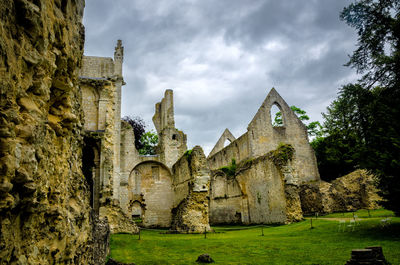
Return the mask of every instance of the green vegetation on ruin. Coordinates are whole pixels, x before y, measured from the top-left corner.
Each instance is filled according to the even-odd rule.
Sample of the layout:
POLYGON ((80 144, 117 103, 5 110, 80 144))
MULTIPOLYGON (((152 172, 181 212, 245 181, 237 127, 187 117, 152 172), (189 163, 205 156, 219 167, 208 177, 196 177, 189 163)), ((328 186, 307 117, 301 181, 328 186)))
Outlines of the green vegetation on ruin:
POLYGON ((215 260, 215 264, 343 264, 350 259, 351 250, 371 246, 382 246, 385 257, 392 264, 400 264, 400 217, 394 217, 392 212, 385 210, 370 210, 371 218, 368 218, 368 210, 362 210, 355 213, 361 220, 354 232, 347 228, 345 232, 338 232, 338 219, 352 219, 353 213, 336 213, 312 219, 314 229, 310 229, 310 218, 298 223, 279 226, 265 226, 263 230, 264 236, 261 236, 261 226, 222 226, 212 227, 217 233, 207 233, 206 240, 203 234, 168 234, 153 230, 142 230, 140 241, 137 235, 117 234, 111 236, 111 257, 119 261, 128 262, 133 262, 138 265, 143 264, 196 264, 195 260, 200 254, 207 253, 215 260), (392 215, 390 223, 383 227, 380 220, 392 215))
POLYGON ((228 177, 234 177, 236 174, 237 166, 236 161, 233 157, 232 159, 231 162, 232 163, 227 166, 221 167, 220 170, 224 172, 228 177))
POLYGON ((272 151, 268 154, 271 159, 277 167, 281 167, 287 165, 287 163, 293 159, 294 153, 295 151, 293 146, 289 144, 280 143, 277 148, 276 150, 272 151))

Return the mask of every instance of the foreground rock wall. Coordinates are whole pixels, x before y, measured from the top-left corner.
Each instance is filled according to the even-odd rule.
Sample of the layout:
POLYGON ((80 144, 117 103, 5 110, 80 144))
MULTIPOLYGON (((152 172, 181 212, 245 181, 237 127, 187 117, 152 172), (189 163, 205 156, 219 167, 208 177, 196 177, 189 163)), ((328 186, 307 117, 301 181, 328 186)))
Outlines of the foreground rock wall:
POLYGON ((377 193, 378 191, 375 185, 375 181, 374 176, 370 174, 365 170, 357 170, 347 175, 339 178, 338 178, 330 183, 322 181, 307 183, 300 186, 300 191, 301 205, 304 212, 308 214, 312 214, 316 212, 321 213, 327 213, 347 211, 354 211, 360 209, 374 209, 379 208, 378 204, 381 199, 377 193))
MULTIPOLYGON (((84 37, 84 29, 81 23, 84 5, 84 0, 57 0, 53 1, 1 0, 0 5, 1 26, 0 31, 0 142, 0 227, 0 264, 93 264, 93 228, 90 216, 89 190, 81 170, 82 140, 82 120, 81 97, 78 89, 76 69, 80 65, 83 51, 84 37)), ((108 242, 105 238, 97 242, 108 242)), ((99 236, 105 234, 100 231, 99 236)))

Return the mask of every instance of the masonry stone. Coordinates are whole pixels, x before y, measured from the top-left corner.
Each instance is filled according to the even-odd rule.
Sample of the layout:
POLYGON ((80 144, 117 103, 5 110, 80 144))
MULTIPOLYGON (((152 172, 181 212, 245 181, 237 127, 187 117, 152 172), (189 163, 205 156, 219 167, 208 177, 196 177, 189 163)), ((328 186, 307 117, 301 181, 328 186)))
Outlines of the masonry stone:
POLYGON ((121 133, 121 90, 124 83, 122 74, 123 54, 122 40, 118 40, 114 53, 114 59, 110 58, 89 56, 84 56, 82 66, 79 71, 80 88, 83 97, 84 125, 85 130, 83 167, 88 179, 91 179, 92 187, 92 203, 95 210, 102 217, 108 217, 110 224, 111 232, 134 232, 138 231, 136 226, 131 218, 121 209, 121 205, 119 201, 121 194, 126 195, 127 193, 125 189, 121 188, 121 183, 126 183, 126 172, 121 169, 121 151, 126 152, 125 148, 121 149, 121 134, 125 139, 126 133, 121 133), (121 179, 123 173, 124 180, 121 179))
POLYGON ((103 219, 94 218, 88 181, 82 172, 83 113, 82 102, 78 79, 78 69, 82 63, 84 36, 84 29, 82 22, 84 0, 47 1, 1 0, 0 5, 0 175, 0 264, 99 264, 108 254, 107 222, 103 219))

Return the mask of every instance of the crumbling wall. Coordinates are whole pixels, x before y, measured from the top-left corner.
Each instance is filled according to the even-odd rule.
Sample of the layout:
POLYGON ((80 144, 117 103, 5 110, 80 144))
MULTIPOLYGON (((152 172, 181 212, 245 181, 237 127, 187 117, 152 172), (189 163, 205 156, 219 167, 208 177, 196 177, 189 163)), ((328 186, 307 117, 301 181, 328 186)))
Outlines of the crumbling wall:
POLYGON ((194 233, 200 233, 206 231, 210 231, 209 218, 209 204, 210 172, 208 168, 206 158, 202 149, 200 146, 196 146, 191 150, 189 151, 174 164, 172 172, 174 177, 175 202, 178 203, 172 211, 173 216, 171 229, 175 231, 194 233))
POLYGON ((163 129, 168 128, 174 128, 175 126, 174 115, 173 96, 173 92, 171 89, 167 89, 165 92, 164 96, 160 102, 156 103, 155 108, 155 113, 153 117, 153 122, 158 133, 160 133, 163 129))
POLYGON ((297 183, 292 182, 295 173, 291 166, 292 154, 282 156, 283 148, 287 147, 291 150, 289 145, 284 145, 279 148, 263 156, 245 161, 238 164, 235 170, 227 171, 222 168, 214 171, 211 180, 210 222, 213 224, 222 223, 288 223, 303 220, 297 183))
POLYGON ((295 169, 299 183, 316 180, 320 179, 315 155, 313 150, 308 141, 307 130, 305 126, 273 87, 248 127, 249 141, 249 147, 251 151, 251 156, 256 157, 263 155, 267 152, 275 149, 281 143, 286 143, 292 145, 296 151, 295 156, 291 165, 295 169), (272 125, 271 109, 274 105, 278 107, 282 114, 283 125, 278 127, 272 125))
POLYGON ((182 156, 187 149, 187 144, 186 146, 187 139, 186 135, 181 131, 177 130, 175 127, 174 115, 173 96, 173 91, 169 89, 165 91, 164 98, 159 102, 155 105, 155 113, 153 117, 153 122, 157 131, 159 139, 159 144, 157 148, 157 153, 160 157, 160 161, 170 168, 175 164, 178 159, 182 156))
MULTIPOLYGON (((255 158, 262 156, 278 147, 280 143, 286 143, 292 145, 296 151, 292 166, 296 172, 297 181, 300 183, 320 179, 314 152, 309 144, 306 128, 273 87, 254 117, 248 126, 247 132, 224 148, 218 152, 210 153, 208 160, 210 168, 214 170, 229 164, 232 158, 239 162, 255 158), (276 127, 272 125, 270 112, 273 105, 275 105, 281 110, 283 122, 283 126, 276 127)), ((218 142, 214 149, 218 151, 218 142)))
POLYGON ((0 109, 0 147, 0 264, 93 264, 93 222, 90 218, 89 188, 81 170, 82 140, 82 117, 81 96, 77 84, 77 68, 81 63, 84 39, 84 29, 81 22, 83 13, 84 1, 80 0, 51 1, 3 0, 0 4, 1 25, 0 30, 0 109))
POLYGON ((109 225, 109 229, 111 233, 128 233, 135 234, 139 232, 139 230, 135 223, 130 216, 127 216, 123 211, 119 205, 120 204, 110 204, 112 205, 108 205, 105 207, 101 207, 100 210, 100 216, 106 217, 108 221, 109 225))
MULTIPOLYGON (((98 198, 100 205, 100 216, 106 213, 110 213, 109 219, 112 230, 116 232, 116 225, 123 225, 120 229, 125 230, 130 224, 126 216, 121 216, 120 221, 115 218, 116 207, 118 207, 119 203, 121 188, 121 171, 120 167, 121 159, 120 155, 121 151, 121 88, 124 83, 122 75, 123 51, 122 41, 118 40, 114 55, 114 59, 101 57, 84 57, 81 69, 79 71, 81 88, 84 102, 83 106, 85 121, 85 127, 86 139, 91 139, 90 137, 96 134, 96 139, 100 141, 99 146, 99 169, 93 170, 95 172, 94 179, 95 187, 99 186, 98 198)), ((131 231, 137 228, 132 226, 131 231)), ((126 189, 123 189, 126 194, 126 189)))
POLYGON ((223 149, 226 141, 230 141, 228 142, 230 143, 237 139, 233 136, 233 134, 228 130, 230 129, 225 129, 225 130, 219 139, 210 153, 209 156, 211 156, 223 149))
POLYGON ((360 209, 374 209, 379 208, 379 203, 381 199, 378 194, 378 190, 376 187, 376 181, 374 176, 365 170, 357 170, 347 175, 339 178, 338 178, 330 183, 323 181, 305 183, 300 186, 300 191, 301 205, 304 212, 308 214, 312 214, 316 212, 321 213, 328 213, 346 211, 354 211, 360 209))

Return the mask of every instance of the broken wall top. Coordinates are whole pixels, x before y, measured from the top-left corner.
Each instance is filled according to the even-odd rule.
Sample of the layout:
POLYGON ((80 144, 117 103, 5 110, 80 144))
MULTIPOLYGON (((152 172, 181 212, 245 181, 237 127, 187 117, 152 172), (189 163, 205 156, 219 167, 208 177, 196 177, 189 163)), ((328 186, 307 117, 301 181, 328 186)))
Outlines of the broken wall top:
POLYGON ((165 91, 164 97, 160 102, 156 103, 155 108, 155 113, 153 117, 153 122, 157 131, 158 135, 159 134, 166 128, 174 128, 175 126, 174 116, 173 95, 173 90, 169 89, 165 91))
POLYGON ((209 156, 211 156, 218 152, 224 148, 224 145, 227 139, 230 142, 232 142, 236 140, 236 139, 230 131, 226 128, 225 130, 219 139, 210 153, 209 156))
POLYGON ((259 157, 275 149, 282 143, 292 145, 295 150, 295 161, 293 165, 300 182, 314 180, 319 180, 319 174, 315 154, 308 141, 307 128, 300 120, 274 88, 272 88, 261 106, 252 120, 249 124, 246 133, 219 151, 214 153, 210 153, 208 160, 211 169, 216 169, 231 163, 232 157, 238 162, 248 159, 259 157), (271 108, 274 104, 281 110, 283 126, 276 126, 272 125, 271 108))
POLYGON ((122 41, 118 39, 114 54, 114 59, 107 57, 87 56, 83 56, 82 65, 80 70, 79 68, 79 77, 83 78, 104 79, 111 78, 116 76, 122 78, 122 68, 124 48, 122 45, 122 41))
POLYGON ((84 56, 82 62, 82 67, 79 72, 79 76, 81 77, 92 78, 105 78, 110 77, 114 75, 114 62, 112 58, 106 57, 84 56))

